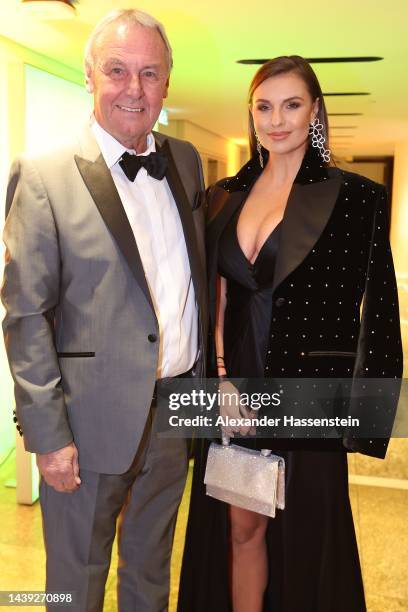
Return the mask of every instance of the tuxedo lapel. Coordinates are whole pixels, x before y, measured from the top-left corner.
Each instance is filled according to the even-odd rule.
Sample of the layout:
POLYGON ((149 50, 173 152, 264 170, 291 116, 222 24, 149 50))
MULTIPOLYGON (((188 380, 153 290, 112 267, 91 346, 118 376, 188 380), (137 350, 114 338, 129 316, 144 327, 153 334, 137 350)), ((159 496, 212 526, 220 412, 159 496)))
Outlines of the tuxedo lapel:
POLYGON ((330 171, 329 177, 325 180, 308 184, 294 183, 288 201, 282 223, 280 241, 274 275, 273 290, 303 261, 313 248, 323 231, 333 211, 339 192, 341 184, 341 175, 337 173, 333 175, 330 171))
POLYGON ((75 159, 78 169, 108 229, 115 240, 153 311, 154 309, 140 256, 134 235, 110 172, 101 153, 94 162, 76 155, 75 159))
MULTIPOLYGON (((236 191, 229 193, 223 190, 218 194, 214 197, 222 199, 219 211, 215 216, 210 218, 207 228, 207 242, 210 247, 212 243, 217 243, 224 229, 235 212, 248 196, 250 192, 242 191, 236 191)), ((210 203, 210 207, 212 207, 214 203, 210 203)))
POLYGON ((165 175, 176 204, 179 214, 183 229, 196 297, 197 300, 200 304, 205 294, 205 273, 198 250, 196 231, 192 214, 192 206, 188 198, 177 168, 168 139, 160 146, 156 139, 156 149, 165 155, 168 160, 168 167, 165 175))

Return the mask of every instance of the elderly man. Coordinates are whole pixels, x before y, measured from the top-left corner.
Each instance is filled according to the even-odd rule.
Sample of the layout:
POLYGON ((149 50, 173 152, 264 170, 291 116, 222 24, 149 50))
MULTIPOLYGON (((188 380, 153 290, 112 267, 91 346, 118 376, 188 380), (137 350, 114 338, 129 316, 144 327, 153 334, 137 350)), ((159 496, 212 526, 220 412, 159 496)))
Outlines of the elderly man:
POLYGON ((155 431, 155 380, 179 376, 201 376, 205 359, 206 311, 202 200, 203 182, 199 156, 191 144, 151 133, 167 93, 172 62, 171 49, 162 25, 147 14, 132 9, 112 12, 96 27, 87 45, 85 62, 87 89, 94 95, 94 116, 76 144, 45 157, 21 157, 13 164, 8 191, 5 236, 7 255, 2 297, 7 313, 3 325, 11 369, 15 381, 16 417, 27 450, 37 454, 37 462, 42 477, 40 494, 47 558, 47 591, 74 592, 75 610, 102 610, 117 517, 122 510, 119 543, 118 608, 127 612, 157 612, 168 609, 169 563, 177 510, 183 490, 187 467, 186 440, 160 438, 155 431))

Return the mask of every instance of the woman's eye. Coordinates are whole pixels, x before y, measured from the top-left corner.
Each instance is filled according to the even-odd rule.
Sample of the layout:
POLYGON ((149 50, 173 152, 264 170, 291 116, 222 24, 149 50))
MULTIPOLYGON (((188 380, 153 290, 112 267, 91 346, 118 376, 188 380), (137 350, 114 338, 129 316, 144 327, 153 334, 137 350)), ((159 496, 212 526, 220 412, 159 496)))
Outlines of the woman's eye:
POLYGON ((257 106, 257 110, 261 111, 265 111, 269 109, 270 108, 266 105, 264 104, 260 104, 262 105, 257 106))
POLYGON ((291 109, 296 109, 300 107, 300 103, 298 102, 292 102, 288 104, 288 108, 291 109))

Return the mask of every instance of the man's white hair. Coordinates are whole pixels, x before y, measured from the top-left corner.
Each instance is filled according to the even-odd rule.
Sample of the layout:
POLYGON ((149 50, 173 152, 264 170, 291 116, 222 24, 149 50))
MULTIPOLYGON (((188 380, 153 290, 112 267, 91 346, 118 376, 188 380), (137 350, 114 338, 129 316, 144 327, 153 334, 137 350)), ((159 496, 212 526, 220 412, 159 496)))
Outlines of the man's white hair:
POLYGON ((168 68, 169 74, 173 65, 172 50, 164 26, 152 16, 142 11, 135 9, 123 9, 109 12, 103 19, 98 22, 87 41, 85 47, 84 59, 85 63, 85 72, 87 76, 93 68, 95 58, 94 53, 99 37, 109 25, 116 22, 131 25, 138 25, 154 29, 158 31, 165 45, 168 58, 168 68))

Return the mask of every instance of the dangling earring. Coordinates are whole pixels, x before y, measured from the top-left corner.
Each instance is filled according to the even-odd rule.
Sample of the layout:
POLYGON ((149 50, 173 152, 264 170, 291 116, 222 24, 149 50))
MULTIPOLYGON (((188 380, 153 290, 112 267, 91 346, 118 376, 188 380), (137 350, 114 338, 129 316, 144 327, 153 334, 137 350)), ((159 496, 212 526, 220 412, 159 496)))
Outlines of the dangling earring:
POLYGON ((264 165, 263 159, 262 152, 261 144, 258 136, 256 132, 255 131, 255 135, 257 146, 256 144, 258 154, 259 156, 259 162, 262 169, 263 169, 264 165))
POLYGON ((312 146, 319 149, 319 152, 322 158, 326 163, 330 162, 330 158, 331 154, 330 150, 325 148, 325 144, 326 140, 324 133, 324 128, 323 124, 319 120, 317 116, 310 125, 309 128, 309 133, 312 137, 312 146))

